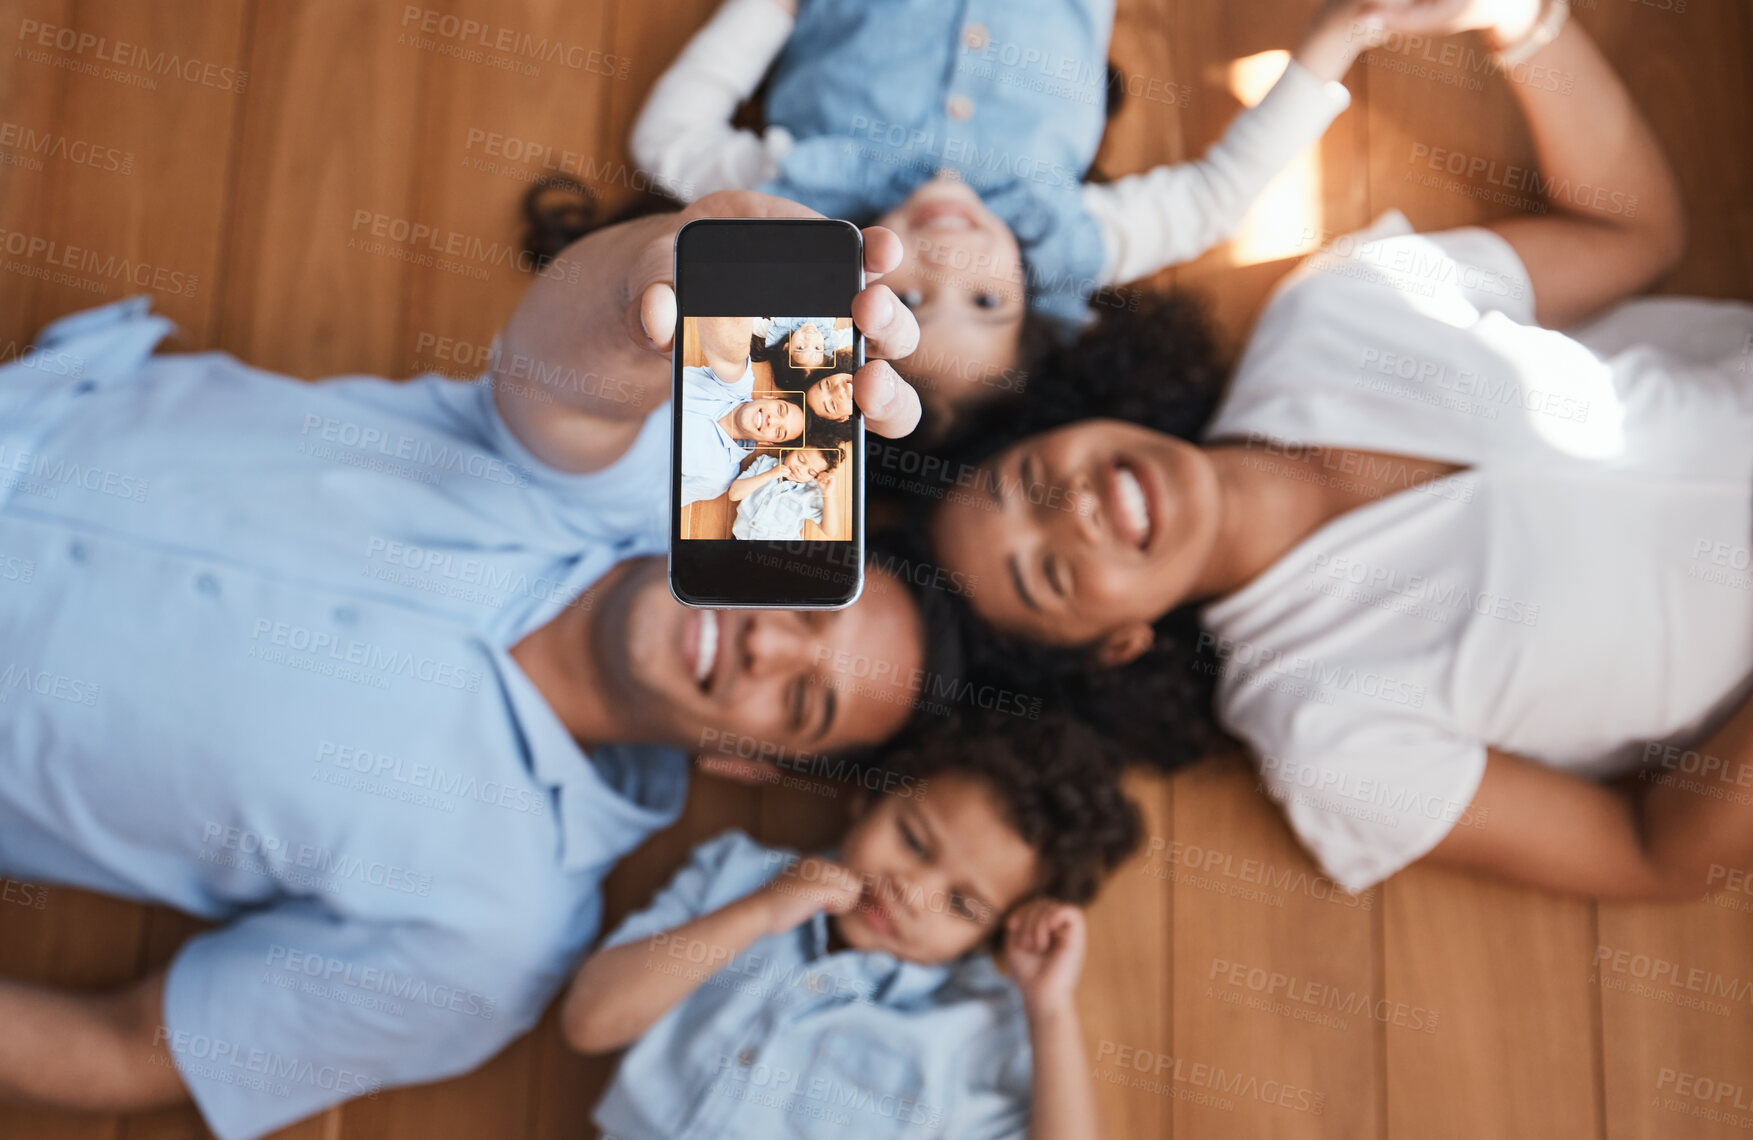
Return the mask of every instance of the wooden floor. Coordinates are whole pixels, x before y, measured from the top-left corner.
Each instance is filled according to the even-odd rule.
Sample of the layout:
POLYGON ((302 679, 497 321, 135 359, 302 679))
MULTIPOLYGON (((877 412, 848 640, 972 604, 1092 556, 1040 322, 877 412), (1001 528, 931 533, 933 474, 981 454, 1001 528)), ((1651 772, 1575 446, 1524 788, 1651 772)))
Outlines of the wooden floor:
MULTIPOLYGON (((642 183, 622 145, 643 94, 713 0, 422 0, 429 8, 362 0, 154 0, 150 3, 0 0, 0 163, 0 356, 12 356, 47 319, 144 288, 182 326, 177 348, 217 347, 288 374, 475 372, 526 278, 492 255, 448 257, 397 239, 404 229, 511 245, 517 196, 549 167, 584 178, 612 202, 642 183), (420 30, 427 9, 574 45, 580 66, 506 58, 420 30), (73 29, 216 66, 167 75, 94 59, 101 47, 38 47, 39 25, 73 29), (91 269, 69 246, 125 262, 137 286, 91 269)), ((1420 869, 1354 900, 1315 875, 1241 764, 1222 759, 1172 780, 1139 779, 1150 845, 1098 903, 1083 993, 1092 1060, 1114 1137, 1726 1137, 1746 1134, 1753 1077, 1753 894, 1682 907, 1597 906, 1420 869)), ((1429 167, 1436 150, 1523 166, 1529 149, 1503 83, 1418 46, 1366 60, 1350 77, 1356 103, 1276 199, 1276 219, 1171 279, 1208 292, 1234 342, 1295 249, 1396 205, 1426 229, 1504 214, 1489 174, 1451 179, 1429 167)), ((1692 250, 1667 290, 1753 299, 1753 19, 1747 0, 1576 0, 1579 18, 1605 44, 1676 157, 1692 215, 1692 250)), ((1258 76, 1239 61, 1291 43, 1315 0, 1122 0, 1113 53, 1131 90, 1098 161, 1110 176, 1194 154, 1218 134, 1258 76)), ((281 1134, 301 1140, 578 1139, 610 1065, 568 1056, 549 1021, 471 1077, 339 1108, 281 1134)), ((193 924, 178 916, 52 887, 41 897, 10 883, 0 894, 0 974, 84 987, 118 982, 171 955, 193 924)), ((815 843, 835 832, 836 798, 700 782, 683 822, 624 863, 611 882, 611 916, 642 900, 698 838, 734 824, 778 842, 815 843)), ((192 1109, 107 1119, 0 1109, 0 1137, 160 1140, 206 1135, 192 1109)))

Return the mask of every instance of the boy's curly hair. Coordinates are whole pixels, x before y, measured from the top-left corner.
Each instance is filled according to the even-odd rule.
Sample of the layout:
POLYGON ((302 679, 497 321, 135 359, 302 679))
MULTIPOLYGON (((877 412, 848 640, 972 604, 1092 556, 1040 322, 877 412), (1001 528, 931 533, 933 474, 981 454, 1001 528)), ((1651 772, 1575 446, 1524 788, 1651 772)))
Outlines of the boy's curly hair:
POLYGON ((1078 906, 1090 902, 1109 873, 1138 847, 1142 832, 1140 811, 1121 788, 1117 761, 1097 735, 1073 718, 1053 715, 1034 720, 1002 713, 981 713, 954 724, 939 723, 916 732, 888 753, 886 766, 899 775, 913 777, 916 795, 928 794, 928 782, 953 775, 977 780, 989 790, 1008 824, 1038 855, 1037 894, 1078 906))

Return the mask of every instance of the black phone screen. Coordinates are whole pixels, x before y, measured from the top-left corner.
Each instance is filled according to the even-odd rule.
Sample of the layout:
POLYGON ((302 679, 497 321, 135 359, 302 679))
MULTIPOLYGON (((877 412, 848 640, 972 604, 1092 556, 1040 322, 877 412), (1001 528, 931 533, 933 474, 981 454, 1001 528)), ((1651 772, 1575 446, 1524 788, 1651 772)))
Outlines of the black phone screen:
POLYGON ((830 608, 851 604, 861 588, 863 552, 863 423, 853 401, 852 377, 863 362, 863 343, 851 320, 850 304, 863 284, 861 235, 850 223, 827 220, 702 219, 685 226, 677 236, 675 274, 679 322, 674 356, 670 570, 672 592, 687 605, 830 608))

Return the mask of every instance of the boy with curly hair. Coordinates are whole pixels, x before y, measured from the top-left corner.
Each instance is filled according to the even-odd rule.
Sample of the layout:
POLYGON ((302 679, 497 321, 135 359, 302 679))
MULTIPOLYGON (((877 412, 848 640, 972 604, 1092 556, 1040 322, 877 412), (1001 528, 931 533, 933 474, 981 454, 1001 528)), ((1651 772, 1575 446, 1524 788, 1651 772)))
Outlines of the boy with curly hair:
POLYGON ((561 1024, 572 1047, 591 1054, 632 1046, 595 1113, 596 1124, 618 1140, 705 1135, 718 1138, 952 1136, 962 1140, 1099 1136, 1099 1120, 1073 995, 1087 939, 1082 909, 1108 873, 1137 846, 1141 820, 1092 736, 1073 722, 1051 719, 1011 726, 996 719, 931 734, 892 759, 884 793, 863 801, 836 851, 802 857, 731 831, 703 844, 647 909, 630 917, 580 966, 565 1000, 561 1024))

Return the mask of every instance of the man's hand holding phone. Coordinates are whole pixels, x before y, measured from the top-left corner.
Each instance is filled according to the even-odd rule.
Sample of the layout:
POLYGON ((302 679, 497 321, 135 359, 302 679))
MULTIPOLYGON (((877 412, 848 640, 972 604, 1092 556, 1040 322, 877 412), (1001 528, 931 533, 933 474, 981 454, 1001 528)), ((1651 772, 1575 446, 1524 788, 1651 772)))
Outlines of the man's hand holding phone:
MULTIPOLYGON (((528 290, 501 336, 496 363, 495 401, 514 434, 540 459, 561 471, 588 472, 608 467, 630 446, 646 416, 671 397, 669 357, 676 333, 677 310, 672 278, 675 234, 696 217, 812 218, 821 216, 793 202, 745 191, 726 191, 705 196, 678 213, 645 217, 593 233, 568 247, 528 290), (531 377, 559 377, 549 385, 531 377)), ((918 323, 879 278, 899 267, 905 251, 894 232, 873 226, 863 231, 866 287, 854 300, 851 316, 865 337, 866 363, 855 376, 854 394, 869 430, 891 438, 908 434, 921 416, 918 395, 886 361, 911 355, 918 343, 918 323)))

